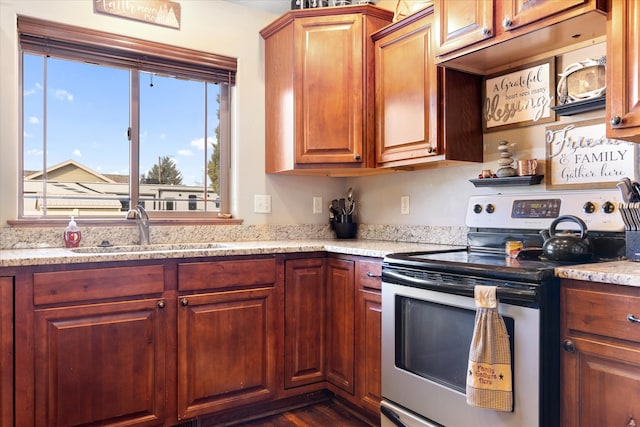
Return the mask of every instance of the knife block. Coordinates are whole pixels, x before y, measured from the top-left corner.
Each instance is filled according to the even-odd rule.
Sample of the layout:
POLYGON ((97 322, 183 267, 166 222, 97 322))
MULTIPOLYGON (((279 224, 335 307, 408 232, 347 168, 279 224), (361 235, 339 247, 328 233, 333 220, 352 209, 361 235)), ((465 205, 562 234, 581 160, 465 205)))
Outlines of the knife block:
POLYGON ((626 259, 633 261, 640 261, 640 231, 627 230, 625 235, 626 239, 626 259))
POLYGON ((338 239, 351 239, 357 237, 357 223, 351 222, 346 222, 344 223, 338 222, 333 224, 334 230, 338 239))

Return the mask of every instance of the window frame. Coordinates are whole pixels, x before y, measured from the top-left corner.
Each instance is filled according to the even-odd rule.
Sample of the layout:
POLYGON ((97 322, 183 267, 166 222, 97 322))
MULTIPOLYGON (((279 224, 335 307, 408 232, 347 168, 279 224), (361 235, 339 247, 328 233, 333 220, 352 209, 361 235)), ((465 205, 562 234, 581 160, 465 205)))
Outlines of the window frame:
MULTIPOLYGON (((22 76, 24 53, 54 56, 61 59, 97 63, 104 66, 114 66, 131 70, 131 87, 140 85, 136 77, 141 71, 171 75, 180 78, 193 79, 220 85, 220 166, 219 186, 220 211, 197 212, 187 211, 176 212, 156 211, 149 214, 155 219, 166 219, 170 221, 211 220, 228 219, 231 205, 230 197, 231 105, 231 89, 234 85, 237 68, 237 58, 173 46, 106 32, 52 22, 30 17, 18 16, 20 82, 19 88, 22 95, 24 87, 22 76)), ((139 132, 132 132, 130 137, 133 148, 130 154, 130 170, 129 187, 130 205, 139 199, 141 182, 134 178, 139 176, 139 132)), ((29 222, 30 217, 24 217, 24 180, 20 178, 18 187, 19 221, 29 222)), ((139 111, 137 105, 131 105, 130 126, 134 128, 139 125, 139 111)), ((19 170, 23 175, 24 135, 21 131, 20 142, 20 161, 19 170)), ((20 126, 25 126, 22 111, 22 98, 20 98, 20 126)), ((37 219, 56 222, 58 218, 44 216, 37 219)), ((109 218, 94 218, 99 222, 114 221, 109 218)))

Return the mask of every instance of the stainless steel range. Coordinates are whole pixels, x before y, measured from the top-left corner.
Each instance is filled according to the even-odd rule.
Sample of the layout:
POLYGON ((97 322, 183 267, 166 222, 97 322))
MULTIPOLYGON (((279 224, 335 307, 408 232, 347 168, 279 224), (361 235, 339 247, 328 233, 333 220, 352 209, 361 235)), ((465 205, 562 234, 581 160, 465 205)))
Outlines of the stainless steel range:
MULTIPOLYGON (((382 315, 382 426, 511 427, 551 427, 559 425, 559 281, 554 275, 554 267, 567 263, 543 258, 541 230, 547 230, 560 216, 573 215, 586 222, 586 236, 593 254, 591 261, 621 258, 624 254, 624 226, 618 209, 619 195, 613 191, 474 196, 469 200, 466 223, 470 230, 467 250, 438 252, 393 254, 386 257, 383 264, 382 315), (465 389, 468 359, 475 318, 474 289, 476 285, 496 286, 500 313, 504 319, 510 339, 513 386, 513 411, 505 412, 466 405, 465 389), (515 259, 506 253, 506 241, 522 241, 525 248, 515 259)), ((569 222, 562 227, 574 229, 576 224, 569 222)))

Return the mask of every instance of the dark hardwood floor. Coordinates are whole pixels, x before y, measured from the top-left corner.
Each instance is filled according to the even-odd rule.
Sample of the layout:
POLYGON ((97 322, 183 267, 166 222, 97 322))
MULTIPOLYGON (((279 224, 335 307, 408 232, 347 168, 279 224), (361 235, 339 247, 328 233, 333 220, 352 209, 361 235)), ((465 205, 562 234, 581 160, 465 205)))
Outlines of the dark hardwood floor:
POLYGON ((295 409, 280 414, 242 423, 241 426, 260 427, 365 427, 371 427, 372 425, 364 421, 356 416, 342 405, 334 401, 326 401, 313 405, 295 409))

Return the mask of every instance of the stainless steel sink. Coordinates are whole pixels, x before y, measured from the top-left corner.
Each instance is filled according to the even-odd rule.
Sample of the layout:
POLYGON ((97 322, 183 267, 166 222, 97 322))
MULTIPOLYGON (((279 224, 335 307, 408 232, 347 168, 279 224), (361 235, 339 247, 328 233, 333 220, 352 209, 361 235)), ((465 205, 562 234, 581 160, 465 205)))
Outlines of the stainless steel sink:
POLYGON ((179 251, 191 251, 215 249, 219 249, 227 247, 226 245, 215 243, 177 243, 173 244, 160 244, 138 245, 123 245, 83 247, 75 248, 70 250, 75 253, 92 254, 126 253, 137 252, 156 252, 179 251))

